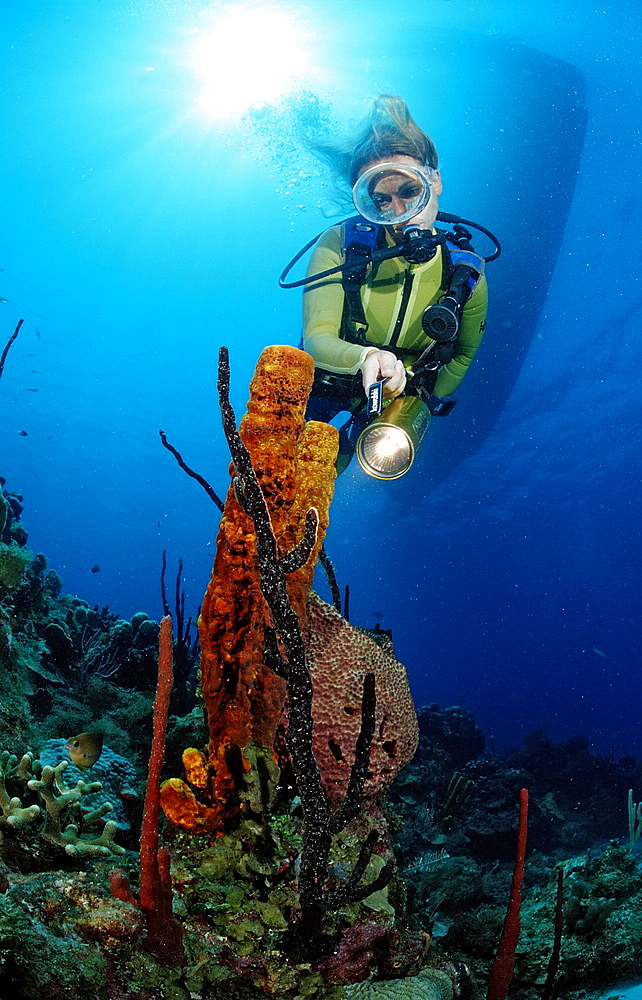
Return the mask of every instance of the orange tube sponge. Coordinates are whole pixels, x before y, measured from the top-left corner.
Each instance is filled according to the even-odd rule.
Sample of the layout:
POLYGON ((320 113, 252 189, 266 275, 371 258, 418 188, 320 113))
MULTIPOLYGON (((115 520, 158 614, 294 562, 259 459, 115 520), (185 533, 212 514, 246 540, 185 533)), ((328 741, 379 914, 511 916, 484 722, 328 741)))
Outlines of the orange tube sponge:
POLYGON ((297 486, 290 517, 278 539, 280 556, 292 549, 301 538, 307 512, 312 506, 317 509, 319 516, 319 526, 316 543, 309 559, 302 568, 288 577, 287 584, 288 595, 303 627, 307 600, 312 583, 315 567, 329 523, 329 511, 334 491, 334 474, 338 445, 338 433, 335 427, 319 421, 311 421, 306 423, 299 450, 297 486))
MULTIPOLYGON (((251 740, 271 752, 286 698, 286 681, 264 663, 265 633, 271 618, 260 589, 260 576, 253 523, 237 503, 232 486, 228 493, 218 535, 216 559, 199 620, 201 651, 201 686, 209 724, 207 806, 202 808, 217 812, 220 826, 239 811, 239 791, 249 764, 242 753, 251 740)), ((270 346, 261 353, 250 387, 250 401, 239 428, 266 500, 280 557, 290 551, 303 536, 306 512, 313 505, 319 510, 320 526, 315 548, 306 565, 289 576, 288 583, 289 596, 302 621, 315 562, 325 534, 334 486, 338 433, 334 427, 316 422, 305 423, 305 410, 314 374, 314 360, 304 352, 288 346, 270 346)), ((194 807, 185 805, 183 793, 173 784, 162 801, 164 810, 194 818, 194 807)), ((213 818, 208 812, 205 828, 213 818)), ((197 787, 203 788, 202 772, 200 778, 197 787)), ((190 758, 189 765, 199 764, 190 758)))

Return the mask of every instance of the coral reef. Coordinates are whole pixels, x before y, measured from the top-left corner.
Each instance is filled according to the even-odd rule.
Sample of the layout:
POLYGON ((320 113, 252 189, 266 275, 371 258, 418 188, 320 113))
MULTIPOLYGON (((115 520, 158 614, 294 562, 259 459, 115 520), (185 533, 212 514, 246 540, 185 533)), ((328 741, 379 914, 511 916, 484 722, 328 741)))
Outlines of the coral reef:
POLYGON ((407 830, 397 840, 406 862, 447 845, 448 853, 461 852, 478 863, 501 858, 509 862, 514 850, 515 806, 521 786, 530 788, 529 847, 561 860, 592 845, 621 835, 622 801, 625 811, 629 787, 642 785, 642 767, 629 757, 614 758, 590 753, 587 740, 580 735, 556 744, 537 730, 527 735, 522 748, 512 748, 499 755, 486 742, 471 713, 458 706, 442 709, 435 705, 419 709, 420 744, 412 764, 396 779, 391 798, 407 830))
MULTIPOLYGON (((137 767, 147 759, 151 733, 151 707, 156 671, 158 623, 142 611, 125 620, 110 612, 108 607, 91 607, 80 598, 63 593, 59 575, 47 567, 45 555, 27 549, 27 532, 20 518, 24 507, 21 495, 0 488, 0 543, 6 547, 19 547, 25 566, 19 585, 10 592, 0 584, 0 668, 4 677, 0 702, 0 745, 38 751, 48 739, 57 740, 88 730, 103 732, 106 742, 137 767)), ((179 763, 173 734, 179 720, 171 720, 170 743, 172 759, 179 763)), ((196 733, 201 727, 202 709, 191 718, 191 729, 196 733)), ((107 786, 110 772, 104 772, 97 777, 107 786)), ((125 817, 119 814, 118 822, 122 827, 125 817)), ((129 775, 126 784, 133 788, 129 775)), ((56 764, 60 758, 45 763, 56 764)))
MULTIPOLYGON (((600 984, 607 985, 639 974, 639 956, 642 945, 642 877, 635 859, 628 848, 614 842, 598 852, 572 858, 564 863, 565 881, 565 902, 561 946, 554 993, 570 999, 585 996, 586 989, 600 984)), ((549 868, 540 876, 542 881, 525 892, 521 914, 522 930, 516 954, 516 967, 510 994, 517 997, 537 997, 541 995, 552 945, 556 898, 556 874, 549 868)), ((485 978, 488 953, 496 939, 503 916, 502 907, 482 901, 476 910, 460 917, 452 927, 445 941, 451 953, 464 954, 481 979, 485 978)))
POLYGON ((142 919, 134 907, 111 897, 105 892, 106 875, 99 869, 95 873, 79 872, 52 872, 21 879, 8 872, 3 876, 4 890, 0 896, 0 967, 4 996, 30 1000, 46 997, 50 1000, 73 1000, 80 992, 92 1000, 107 1000, 109 994, 110 969, 116 960, 124 962, 136 946, 141 934, 142 919))
POLYGON ((519 787, 531 788, 529 842, 511 1000, 580 1000, 596 985, 637 973, 642 942, 642 881, 634 827, 627 840, 627 817, 642 792, 642 770, 634 760, 595 757, 582 737, 557 744, 534 732, 521 748, 497 755, 465 709, 430 706, 419 711, 419 752, 400 774, 417 741, 417 725, 403 672, 383 632, 371 639, 310 593, 311 574, 322 537, 332 490, 334 433, 321 425, 301 426, 309 363, 290 349, 273 349, 263 360, 242 432, 258 475, 224 405, 235 470, 218 541, 223 552, 211 582, 202 623, 207 733, 200 708, 179 720, 168 719, 172 636, 163 625, 153 740, 149 706, 160 626, 141 612, 128 622, 65 594, 43 556, 27 550, 20 496, 0 491, 0 641, 3 682, 0 722, 8 751, 0 756, 0 976, 7 995, 25 1000, 76 1000, 79 990, 89 1000, 252 1000, 273 996, 344 1000, 472 1000, 471 967, 483 993, 506 911, 517 824, 515 804, 519 787), (62 756, 63 736, 98 729, 125 757, 107 750, 90 772, 79 772, 62 756), (186 780, 171 779, 161 787, 173 823, 159 824, 158 803, 166 724, 171 771, 182 746, 186 780), (134 764, 146 759, 152 743, 140 858, 131 850, 139 831, 134 764), (127 807, 119 832, 106 802, 127 807), (41 759, 22 749, 39 748, 47 740, 41 759), (556 950, 552 976, 545 982, 550 956, 556 950), (103 790, 93 783, 102 768, 103 790))
POLYGON ((60 847, 69 855, 117 855, 126 852, 113 840, 118 824, 108 820, 98 836, 87 836, 86 831, 91 825, 98 824, 113 807, 106 801, 96 808, 83 812, 80 805, 84 797, 101 792, 100 783, 79 780, 73 788, 64 781, 64 774, 69 762, 63 761, 56 767, 44 766, 30 754, 25 754, 19 762, 16 756, 4 751, 0 754, 0 806, 2 810, 0 822, 13 831, 44 816, 44 822, 41 833, 43 840, 60 847), (9 795, 9 787, 19 783, 23 785, 22 795, 9 795), (23 804, 30 792, 35 801, 28 805, 23 804))
POLYGON ((110 819, 122 830, 130 829, 131 822, 132 807, 138 796, 138 779, 136 770, 128 760, 104 744, 100 759, 88 770, 81 771, 69 758, 65 739, 48 740, 39 752, 39 758, 42 765, 54 768, 62 761, 66 761, 65 778, 67 783, 76 783, 80 781, 100 784, 100 789, 83 793, 82 808, 84 812, 94 811, 107 802, 111 804, 110 819))
POLYGON ((79 693, 84 694, 90 678, 97 677, 108 679, 124 687, 148 690, 153 689, 159 624, 140 611, 129 620, 119 619, 105 608, 100 612, 87 606, 84 602, 74 598, 61 601, 65 616, 53 616, 41 630, 41 635, 47 645, 52 665, 59 670, 79 693))
POLYGON ((404 770, 390 791, 402 823, 395 845, 407 888, 407 916, 410 927, 432 934, 433 940, 471 966, 480 982, 485 982, 505 917, 515 840, 515 802, 519 785, 530 785, 529 850, 525 867, 520 936, 515 955, 515 972, 508 996, 523 1000, 562 995, 568 1000, 583 1000, 591 984, 607 984, 638 973, 634 956, 640 945, 640 925, 635 916, 641 904, 642 875, 634 851, 615 842, 604 847, 604 837, 626 834, 628 788, 642 786, 642 769, 631 758, 609 759, 590 754, 585 738, 578 737, 556 744, 536 732, 529 735, 520 749, 480 754, 485 742, 470 713, 461 708, 440 709, 434 705, 419 710, 420 746, 415 760, 404 770), (554 947, 559 870, 564 871, 561 937, 554 981, 543 991, 547 969, 554 947), (576 843, 587 847, 586 853, 573 855, 576 843), (453 786, 465 790, 464 796, 452 795, 453 786))

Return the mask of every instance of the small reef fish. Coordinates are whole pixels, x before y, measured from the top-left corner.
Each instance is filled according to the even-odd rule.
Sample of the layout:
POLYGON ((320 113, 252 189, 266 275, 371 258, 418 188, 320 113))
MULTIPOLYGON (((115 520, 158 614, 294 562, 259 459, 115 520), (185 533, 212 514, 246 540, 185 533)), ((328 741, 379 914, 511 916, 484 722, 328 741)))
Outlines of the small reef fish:
POLYGON ((25 430, 20 430, 16 433, 21 436, 28 436, 28 432, 25 430))
POLYGON ((97 761, 102 753, 103 745, 103 735, 99 733, 82 733, 69 739, 65 744, 65 748, 71 760, 79 769, 83 770, 90 769, 97 761))
POLYGON ((5 298, 0 298, 0 303, 6 303, 9 301, 5 298))
POLYGON ((100 571, 100 568, 96 563, 90 570, 91 573, 96 573, 100 571))

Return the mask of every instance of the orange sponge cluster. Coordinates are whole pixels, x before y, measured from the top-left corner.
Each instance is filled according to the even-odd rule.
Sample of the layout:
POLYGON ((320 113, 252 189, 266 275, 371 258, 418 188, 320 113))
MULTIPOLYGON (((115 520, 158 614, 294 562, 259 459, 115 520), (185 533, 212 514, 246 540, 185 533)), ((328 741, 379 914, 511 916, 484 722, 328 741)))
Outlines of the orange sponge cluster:
MULTIPOLYGON (((200 766, 192 750, 186 751, 186 772, 207 804, 198 801, 191 790, 175 779, 165 784, 162 805, 170 819, 189 829, 217 830, 240 810, 239 793, 250 765, 242 753, 251 741, 271 751, 286 699, 286 683, 264 663, 265 632, 271 616, 260 590, 260 573, 253 522, 240 507, 230 487, 219 530, 215 563, 198 622, 201 647, 201 686, 209 723, 209 746, 200 766)), ((305 423, 305 410, 314 374, 314 362, 308 354, 288 346, 270 346, 261 353, 250 388, 250 401, 239 428, 268 507, 280 556, 291 550, 303 536, 306 513, 311 506, 318 508, 320 523, 316 545, 306 565, 288 577, 288 593, 302 623, 315 563, 324 538, 334 486, 338 433, 333 426, 316 422, 305 423)))

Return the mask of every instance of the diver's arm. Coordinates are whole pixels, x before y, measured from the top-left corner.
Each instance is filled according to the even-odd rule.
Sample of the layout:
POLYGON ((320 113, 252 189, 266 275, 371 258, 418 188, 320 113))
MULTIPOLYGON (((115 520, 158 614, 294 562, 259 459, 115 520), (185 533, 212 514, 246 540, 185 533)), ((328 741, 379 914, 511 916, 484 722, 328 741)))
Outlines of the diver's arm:
MULTIPOLYGON (((329 371, 342 374, 357 374, 364 356, 372 350, 343 340, 339 336, 344 304, 344 295, 340 273, 304 287, 303 298, 303 347, 314 359, 316 365, 329 371)), ((313 252, 307 274, 315 274, 338 265, 342 263, 340 227, 334 227, 322 235, 313 252)))
POLYGON ((465 306, 460 324, 453 358, 440 370, 433 393, 439 396, 445 396, 454 393, 463 379, 474 356, 482 340, 488 307, 488 290, 485 276, 482 276, 465 306))

